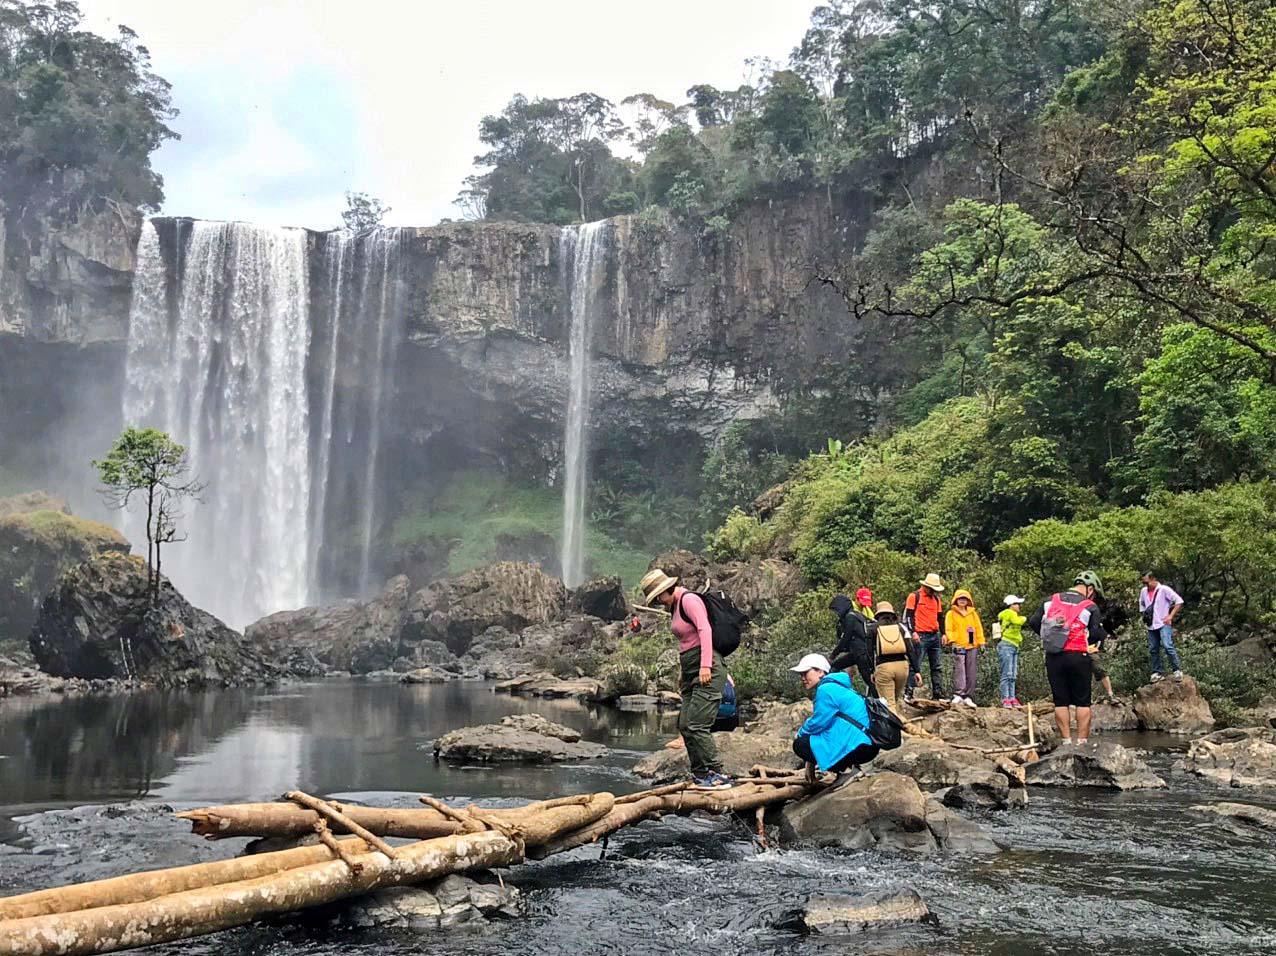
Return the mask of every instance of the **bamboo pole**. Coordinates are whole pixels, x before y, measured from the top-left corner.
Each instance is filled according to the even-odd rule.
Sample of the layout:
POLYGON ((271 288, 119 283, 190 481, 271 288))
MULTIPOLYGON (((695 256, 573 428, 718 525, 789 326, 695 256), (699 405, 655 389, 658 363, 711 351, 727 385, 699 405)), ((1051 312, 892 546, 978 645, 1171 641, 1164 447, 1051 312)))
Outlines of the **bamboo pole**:
MULTIPOLYGON (((363 855, 360 872, 353 872, 341 859, 332 859, 251 879, 185 890, 145 900, 0 922, 0 956, 80 956, 183 939, 242 925, 266 915, 284 913, 329 903, 384 887, 419 882, 452 873, 515 864, 525 858, 523 842, 496 830, 424 840, 398 849, 396 860, 375 852, 363 855)), ((553 808, 535 813, 541 835, 546 839, 586 826, 613 810, 614 797, 597 793, 589 804, 553 808)), ((327 847, 306 848, 328 853, 327 847)))

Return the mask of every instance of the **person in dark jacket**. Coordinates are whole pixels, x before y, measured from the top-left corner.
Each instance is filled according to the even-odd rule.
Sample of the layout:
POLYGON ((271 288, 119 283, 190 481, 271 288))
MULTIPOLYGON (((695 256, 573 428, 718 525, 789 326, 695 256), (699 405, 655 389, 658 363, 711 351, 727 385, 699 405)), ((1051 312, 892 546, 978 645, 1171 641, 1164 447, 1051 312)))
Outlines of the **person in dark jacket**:
POLYGON ((865 699, 852 687, 850 676, 844 672, 830 672, 830 662, 820 654, 807 654, 790 670, 800 675, 804 688, 814 692, 813 714, 799 728, 793 744, 793 751, 808 764, 808 771, 814 767, 844 775, 837 782, 838 786, 858 775, 860 765, 873 759, 879 751, 868 735, 869 715, 865 699))
POLYGON ((857 668, 864 683, 866 692, 873 688, 873 655, 870 644, 866 618, 856 610, 852 601, 846 595, 838 594, 830 602, 829 609, 835 614, 837 643, 830 656, 834 670, 850 673, 852 668, 857 668))

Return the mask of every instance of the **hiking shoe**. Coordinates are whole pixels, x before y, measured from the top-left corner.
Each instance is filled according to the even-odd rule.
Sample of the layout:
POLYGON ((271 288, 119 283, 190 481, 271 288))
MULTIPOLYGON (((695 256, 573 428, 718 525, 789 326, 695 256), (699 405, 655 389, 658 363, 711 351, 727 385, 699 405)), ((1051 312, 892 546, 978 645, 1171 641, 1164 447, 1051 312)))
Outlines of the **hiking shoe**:
POLYGON ((1007 709, 1011 709, 1015 706, 1013 700, 1009 698, 1003 698, 1001 703, 1003 708, 1007 709))
POLYGON ((825 792, 830 792, 839 789, 864 776, 864 772, 861 767, 856 766, 839 773, 834 783, 827 788, 825 792))
POLYGON ((704 773, 703 775, 692 775, 692 788, 700 790, 720 790, 729 789, 732 785, 730 781, 722 775, 712 771, 704 773))
POLYGON ((1184 674, 1182 670, 1177 670, 1173 673, 1173 677, 1175 681, 1182 681, 1184 674))
POLYGON ((1119 705, 1122 703, 1121 698, 1113 694, 1105 696, 1104 702, 1110 705, 1119 705))
POLYGON ((728 787, 732 787, 736 786, 736 781, 732 776, 716 771, 711 771, 710 774, 717 783, 725 783, 728 787))
POLYGON ((964 701, 965 705, 973 709, 977 707, 973 699, 967 696, 968 697, 964 697, 964 701))
POLYGON ((1163 680, 1163 675, 1158 672, 1151 674, 1150 681, 1152 683, 1157 683, 1163 680))
POLYGON ((963 703, 963 697, 959 694, 955 694, 951 699, 950 703, 957 705, 963 703))
POLYGON ((1020 700, 1016 697, 1011 699, 1012 706, 1016 707, 1020 707, 1024 706, 1020 700))

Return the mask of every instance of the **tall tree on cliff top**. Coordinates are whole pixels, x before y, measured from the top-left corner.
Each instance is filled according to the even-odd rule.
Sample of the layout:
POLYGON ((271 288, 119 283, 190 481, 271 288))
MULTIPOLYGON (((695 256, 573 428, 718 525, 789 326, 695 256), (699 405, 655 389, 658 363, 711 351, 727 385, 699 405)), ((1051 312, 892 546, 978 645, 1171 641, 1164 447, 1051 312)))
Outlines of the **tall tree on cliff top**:
POLYGON ((189 498, 197 499, 204 485, 191 475, 187 449, 173 440, 164 432, 151 428, 142 429, 130 426, 121 433, 103 460, 92 462, 98 472, 104 499, 113 507, 125 511, 136 497, 145 502, 148 576, 148 602, 153 604, 158 596, 161 568, 161 545, 185 539, 178 530, 182 502, 189 498))
POLYGON ((178 135, 167 125, 177 114, 170 104, 169 84, 151 71, 149 53, 131 29, 121 25, 117 39, 109 40, 82 29, 83 16, 75 2, 32 3, 21 0, 0 0, 0 195, 12 215, 27 212, 74 217, 87 208, 115 202, 156 210, 163 198, 161 177, 151 168, 149 156, 163 142, 178 135))
POLYGON ((343 228, 349 231, 359 233, 379 226, 391 209, 379 199, 365 192, 346 191, 345 196, 347 203, 346 209, 342 211, 343 228))
POLYGON ((469 177, 461 200, 472 208, 481 205, 487 218, 559 223, 585 222, 604 213, 609 195, 628 189, 633 175, 627 164, 613 155, 610 146, 625 131, 612 103, 597 94, 583 93, 567 98, 530 100, 516 95, 499 115, 485 116, 480 125, 480 138, 490 149, 474 161, 489 171, 469 177))

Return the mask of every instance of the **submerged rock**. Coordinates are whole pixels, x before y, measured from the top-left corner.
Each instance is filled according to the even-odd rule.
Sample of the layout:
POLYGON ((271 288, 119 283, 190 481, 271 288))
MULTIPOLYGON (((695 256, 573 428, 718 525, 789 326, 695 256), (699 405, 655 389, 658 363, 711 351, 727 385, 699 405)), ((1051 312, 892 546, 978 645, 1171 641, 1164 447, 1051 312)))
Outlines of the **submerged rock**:
POLYGON ((933 921, 932 915, 916 890, 909 887, 901 890, 859 894, 823 894, 810 896, 804 906, 785 915, 775 924, 778 929, 817 934, 846 935, 879 929, 933 921))
POLYGON ((1066 745, 1025 767, 1027 784, 1039 786, 1092 787, 1115 790, 1163 789, 1167 784, 1130 750, 1114 743, 1092 741, 1083 745, 1066 745))
POLYGON ((145 681, 162 686, 213 686, 274 680, 286 675, 283 667, 263 655, 258 648, 208 613, 192 606, 163 578, 156 604, 148 607, 146 569, 142 559, 110 550, 65 572, 42 605, 30 640, 32 652, 42 669, 56 676, 87 678, 120 678, 145 681))
POLYGON ((1206 733, 1214 729, 1215 721, 1208 703, 1201 694, 1195 679, 1185 675, 1181 680, 1167 679, 1140 687, 1135 693, 1133 708, 1143 729, 1188 734, 1206 733))
POLYGON ((1191 743, 1184 758, 1177 766, 1182 769, 1225 785, 1236 787, 1276 787, 1276 729, 1267 727, 1225 729, 1200 738, 1191 743))
POLYGON ((547 763, 600 758, 609 752, 604 745, 581 741, 575 731, 539 718, 543 723, 530 721, 518 722, 513 723, 491 724, 458 729, 443 735, 434 742, 434 757, 453 761, 547 763))
POLYGON ((1265 830, 1276 830, 1276 809, 1245 804, 1227 802, 1225 803, 1196 805, 1191 808, 1196 811, 1212 814, 1265 830))
POLYGON ((522 914, 522 901, 518 888, 494 880, 482 881, 466 876, 452 874, 442 879, 430 881, 419 886, 390 887, 342 904, 334 921, 359 928, 394 928, 414 930, 434 930, 494 916, 517 917, 522 914))
POLYGON ((534 674, 525 674, 498 684, 494 688, 496 692, 550 699, 571 698, 591 700, 601 699, 603 692, 602 683, 592 678, 560 679, 547 671, 534 674))
POLYGON ((943 848, 959 852, 996 852, 1001 847, 974 823, 965 820, 922 793, 915 780, 898 773, 883 771, 867 775, 846 785, 785 806, 781 813, 780 833, 785 842, 858 850, 876 848, 884 850, 927 854, 943 848))

